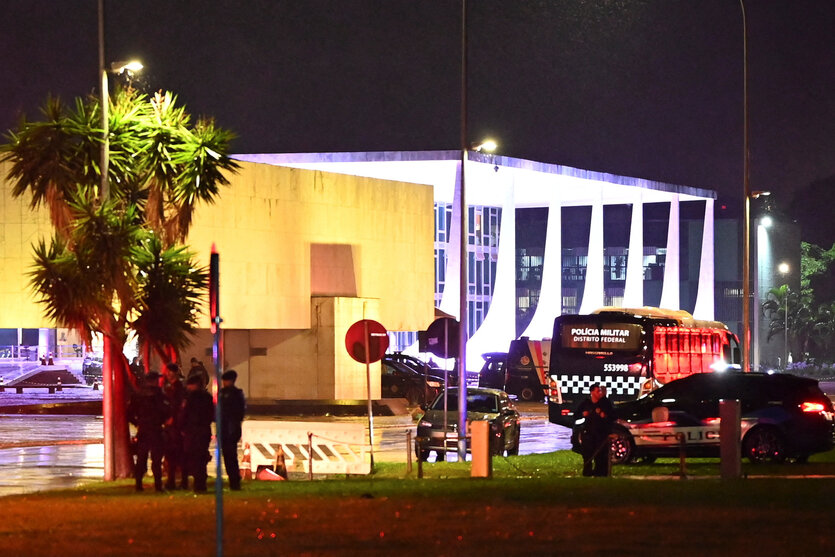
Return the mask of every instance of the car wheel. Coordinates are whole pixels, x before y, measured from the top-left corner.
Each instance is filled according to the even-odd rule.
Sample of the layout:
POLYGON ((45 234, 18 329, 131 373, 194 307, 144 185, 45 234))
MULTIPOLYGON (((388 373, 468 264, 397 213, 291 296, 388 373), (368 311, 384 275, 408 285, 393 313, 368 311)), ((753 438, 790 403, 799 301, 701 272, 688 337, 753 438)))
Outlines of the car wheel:
POLYGON ((743 453, 752 463, 781 462, 785 461, 785 443, 781 434, 776 428, 763 426, 751 430, 743 440, 743 453))
POLYGON ((533 388, 525 386, 520 391, 519 396, 522 400, 527 402, 530 401, 538 400, 537 393, 533 388))
POLYGON ((627 464, 633 460, 635 447, 633 438, 627 431, 620 429, 613 430, 613 436, 611 440, 610 459, 613 464, 627 464))
POLYGON ((520 443, 518 437, 515 443, 512 447, 507 450, 507 455, 510 456, 515 456, 519 454, 519 447, 520 443))

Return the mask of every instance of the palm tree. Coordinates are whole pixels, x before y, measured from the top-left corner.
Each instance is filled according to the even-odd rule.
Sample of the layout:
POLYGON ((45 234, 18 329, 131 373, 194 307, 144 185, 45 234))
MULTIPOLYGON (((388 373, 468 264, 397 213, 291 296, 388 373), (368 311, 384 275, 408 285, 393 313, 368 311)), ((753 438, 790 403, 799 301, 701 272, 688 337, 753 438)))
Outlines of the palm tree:
POLYGON ((36 246, 31 282, 45 306, 46 316, 62 326, 78 329, 89 343, 92 333, 102 333, 111 369, 102 370, 113 378, 113 434, 116 478, 131 475, 125 402, 130 374, 122 351, 130 330, 137 332, 144 347, 152 347, 166 362, 188 343, 194 329, 206 280, 206 270, 197 268, 190 253, 181 244, 187 234, 196 202, 213 202, 228 181, 224 173, 239 168, 227 155, 232 134, 216 127, 211 120, 201 119, 193 126, 183 107, 177 106, 175 96, 165 93, 149 98, 130 90, 117 92, 110 111, 110 199, 99 198, 101 131, 98 127, 100 108, 97 98, 77 99, 72 109, 53 99, 48 99, 40 122, 22 122, 0 149, 0 160, 12 162, 8 177, 14 183, 13 196, 31 194, 31 207, 48 206, 55 232, 49 244, 42 240, 36 246))

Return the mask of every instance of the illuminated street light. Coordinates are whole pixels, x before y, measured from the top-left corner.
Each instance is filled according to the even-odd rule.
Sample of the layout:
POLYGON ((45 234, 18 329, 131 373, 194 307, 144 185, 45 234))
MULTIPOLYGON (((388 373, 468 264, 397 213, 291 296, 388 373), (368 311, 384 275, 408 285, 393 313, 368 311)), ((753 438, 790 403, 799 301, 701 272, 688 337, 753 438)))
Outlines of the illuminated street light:
POLYGON ((128 76, 143 69, 143 65, 140 61, 134 60, 133 61, 121 62, 112 62, 110 66, 110 72, 117 75, 127 72, 128 76))
POLYGON ((480 143, 471 145, 472 150, 478 152, 494 152, 498 145, 494 140, 490 139, 486 139, 480 143))
POLYGON ((773 220, 771 216, 767 215, 760 219, 760 225, 766 228, 770 228, 773 224, 773 220))
MULTIPOLYGON (((788 330, 789 326, 788 321, 788 310, 789 292, 788 279, 786 279, 785 301, 784 316, 784 352, 783 369, 786 370, 788 365, 788 336, 789 332, 788 330)), ((781 262, 778 266, 778 272, 785 277, 790 271, 790 265, 786 262, 781 262)))

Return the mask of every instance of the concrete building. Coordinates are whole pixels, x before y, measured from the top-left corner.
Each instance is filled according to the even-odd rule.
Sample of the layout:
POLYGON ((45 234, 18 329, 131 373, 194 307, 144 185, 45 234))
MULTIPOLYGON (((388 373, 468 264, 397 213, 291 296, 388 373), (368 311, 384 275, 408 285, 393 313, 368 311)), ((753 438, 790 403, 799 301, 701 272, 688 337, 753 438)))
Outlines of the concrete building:
MULTIPOLYGON (((433 191, 428 186, 244 162, 217 204, 199 206, 187 242, 203 264, 208 264, 211 246, 215 244, 220 255, 220 304, 227 366, 239 371, 239 383, 249 396, 292 399, 360 399, 366 396, 365 366, 350 359, 344 346, 346 328, 361 318, 375 319, 393 330, 424 330, 433 320, 433 191)), ((0 168, 2 190, 0 256, 4 271, 0 278, 0 329, 45 329, 56 326, 45 320, 27 285, 26 271, 31 264, 31 243, 52 235, 46 209, 30 211, 28 199, 12 199, 6 164, 0 168)), ((203 331, 183 355, 186 362, 192 354, 207 363, 211 345, 208 317, 203 315, 203 331)), ((372 382, 372 397, 379 398, 379 366, 372 382)))
MULTIPOLYGON (((198 207, 188 243, 206 265, 213 242, 221 255, 221 309, 228 367, 235 367, 248 396, 289 399, 365 398, 365 368, 349 359, 343 343, 348 325, 364 317, 378 320, 391 332, 397 348, 407 348, 434 318, 434 308, 457 317, 459 303, 460 155, 458 151, 268 154, 237 155, 243 167, 215 205, 198 207)), ((728 232, 737 225, 714 216, 714 191, 481 153, 470 153, 467 165, 468 251, 468 367, 478 369, 482 353, 502 348, 522 334, 535 338, 550 337, 554 318, 562 312, 583 313, 604 305, 631 307, 649 305, 688 310, 701 319, 725 318, 739 313, 739 237, 728 232)), ((3 228, 0 256, 7 272, 0 279, 0 302, 12 310, 0 313, 0 328, 48 328, 25 282, 33 240, 52 234, 45 210, 30 212, 27 200, 11 200, 5 166, 0 168, 3 228)), ((206 316, 203 327, 183 359, 196 356, 209 365, 211 341, 206 316)), ((372 397, 379 397, 379 374, 375 372, 372 397)))

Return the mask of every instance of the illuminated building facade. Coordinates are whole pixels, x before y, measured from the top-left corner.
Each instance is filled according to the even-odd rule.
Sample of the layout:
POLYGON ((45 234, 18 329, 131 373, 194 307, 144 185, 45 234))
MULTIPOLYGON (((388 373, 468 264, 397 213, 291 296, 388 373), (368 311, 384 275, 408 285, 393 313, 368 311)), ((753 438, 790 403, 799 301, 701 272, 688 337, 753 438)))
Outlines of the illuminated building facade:
MULTIPOLYGON (((685 309, 702 319, 714 319, 714 191, 481 153, 470 153, 467 169, 468 245, 468 361, 470 369, 479 367, 482 353, 503 349, 520 334, 535 338, 551 337, 554 318, 564 312, 584 313, 607 304, 631 308, 651 304, 670 309, 685 309), (517 230, 524 230, 534 208, 544 222, 537 246, 522 246, 517 240, 517 230), (517 308, 524 305, 527 313, 521 327, 517 325, 517 308), (528 283, 527 299, 516 290, 518 280, 528 283)), ((435 219, 435 304, 441 311, 457 317, 459 294, 460 153, 456 151, 407 152, 260 154, 239 156, 242 160, 351 175, 427 184, 434 187, 435 219)))

